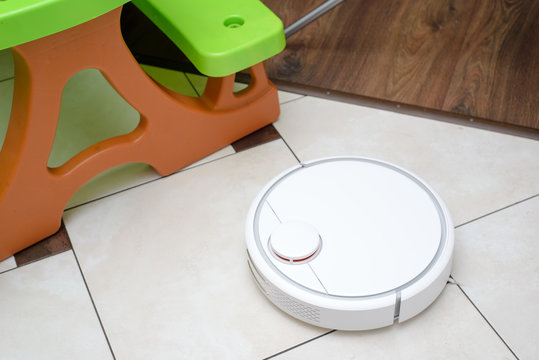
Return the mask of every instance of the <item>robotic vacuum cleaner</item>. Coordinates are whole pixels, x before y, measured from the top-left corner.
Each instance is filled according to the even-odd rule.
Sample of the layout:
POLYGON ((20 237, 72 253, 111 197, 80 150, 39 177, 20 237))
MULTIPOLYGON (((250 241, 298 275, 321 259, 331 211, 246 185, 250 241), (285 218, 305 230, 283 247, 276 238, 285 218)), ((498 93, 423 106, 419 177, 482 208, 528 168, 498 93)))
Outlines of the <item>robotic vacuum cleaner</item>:
POLYGON ((272 180, 259 194, 251 206, 246 223, 246 236, 249 266, 256 282, 263 293, 280 309, 298 319, 320 327, 345 330, 362 330, 378 328, 408 320, 428 307, 442 291, 450 274, 454 242, 454 230, 448 210, 438 195, 424 182, 406 170, 386 162, 360 157, 339 157, 322 159, 306 162, 287 170, 272 180))

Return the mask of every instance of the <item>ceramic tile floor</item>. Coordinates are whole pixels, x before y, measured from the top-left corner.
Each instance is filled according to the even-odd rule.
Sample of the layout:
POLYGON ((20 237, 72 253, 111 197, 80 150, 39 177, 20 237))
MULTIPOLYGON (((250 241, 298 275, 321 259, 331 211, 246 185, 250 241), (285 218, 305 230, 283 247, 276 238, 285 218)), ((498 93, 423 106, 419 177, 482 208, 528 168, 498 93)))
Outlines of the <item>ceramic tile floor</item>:
MULTIPOLYGON (((63 218, 71 246, 56 254, 20 266, 12 257, 0 263, 0 358, 11 359, 313 359, 535 359, 539 358, 538 338, 539 304, 539 142, 532 140, 359 106, 281 92, 281 117, 271 128, 245 146, 232 146, 206 161, 162 179, 146 166, 119 167, 93 181, 73 199, 63 218), (246 265, 243 229, 247 209, 258 190, 276 174, 300 161, 343 154, 380 158, 407 168, 431 184, 447 202, 456 226, 456 247, 452 279, 437 300, 423 313, 404 323, 373 331, 355 332, 330 331, 306 325, 280 312, 258 291, 246 265)), ((114 131, 129 129, 130 109, 113 97, 108 111, 85 105, 67 107, 64 113, 66 124, 74 113, 113 115, 123 120, 114 131)), ((203 79, 147 67, 147 71, 171 87, 199 93, 203 79)), ((0 129, 9 111, 10 66, 0 68, 0 129)), ((100 95, 103 84, 98 74, 81 74, 94 96, 100 95)), ((77 150, 68 146, 59 147, 58 158, 77 150)), ((97 135, 82 132, 77 138, 89 142, 97 135)), ((6 58, 0 51, 0 64, 6 58)))

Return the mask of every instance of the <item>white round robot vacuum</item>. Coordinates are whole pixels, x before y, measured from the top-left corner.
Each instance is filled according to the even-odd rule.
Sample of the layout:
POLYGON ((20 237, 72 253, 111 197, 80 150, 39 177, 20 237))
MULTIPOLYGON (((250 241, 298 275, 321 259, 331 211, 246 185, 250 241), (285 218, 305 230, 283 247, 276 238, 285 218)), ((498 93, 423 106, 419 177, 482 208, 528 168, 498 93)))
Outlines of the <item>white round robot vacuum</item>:
POLYGON ((442 291, 450 275, 454 242, 454 230, 448 210, 438 195, 424 182, 406 170, 386 162, 361 157, 339 157, 315 160, 295 166, 276 177, 262 190, 253 203, 247 217, 246 234, 249 266, 256 282, 264 294, 281 310, 307 323, 326 328, 346 330, 362 330, 378 328, 405 321, 418 314, 430 305, 442 291))

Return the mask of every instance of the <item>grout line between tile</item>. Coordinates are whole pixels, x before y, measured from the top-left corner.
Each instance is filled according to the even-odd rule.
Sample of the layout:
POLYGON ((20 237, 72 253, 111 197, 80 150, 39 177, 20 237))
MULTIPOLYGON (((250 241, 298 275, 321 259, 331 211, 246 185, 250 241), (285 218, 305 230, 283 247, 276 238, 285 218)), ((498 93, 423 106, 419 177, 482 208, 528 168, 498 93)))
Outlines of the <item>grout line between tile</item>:
POLYGON ((3 79, 0 80, 0 83, 6 81, 14 79, 14 76, 13 76, 3 79))
POLYGON ((516 202, 486 214, 458 225, 454 227, 456 229, 487 217, 494 214, 502 211, 514 206, 535 198, 539 196, 539 194, 537 194, 522 200, 516 202))
POLYGON ((282 354, 301 346, 313 341, 330 334, 337 331, 338 330, 330 330, 330 331, 308 340, 286 349, 268 357, 263 359, 263 360, 267 360, 272 359, 282 354))
POLYGON ((2 275, 17 269, 20 267, 18 266, 16 266, 14 267, 0 272, 0 275, 2 275))
POLYGON ((285 104, 286 104, 297 101, 306 97, 308 95, 299 94, 297 94, 301 96, 299 96, 296 98, 283 102, 279 104, 281 106, 285 104))
POLYGON ((113 196, 138 187, 154 182, 163 178, 165 177, 160 176, 160 177, 150 180, 146 182, 122 189, 112 193, 86 201, 68 208, 64 209, 64 212, 72 210, 85 205, 113 196))
POLYGON ((65 252, 71 250, 71 248, 67 248, 61 251, 45 255, 45 256, 37 258, 34 260, 29 261, 21 264, 17 264, 16 268, 20 268, 46 259, 65 252))
POLYGON ((301 160, 299 158, 295 153, 287 142, 282 135, 278 130, 276 127, 276 130, 279 135, 281 139, 292 154, 298 162, 299 163, 301 164, 301 160))
MULTIPOLYGON (((519 358, 503 338, 496 330, 494 327, 488 320, 485 316, 479 309, 477 306, 471 299, 468 295, 462 288, 459 283, 455 281, 455 284, 460 290, 476 310, 490 327, 492 330, 498 337, 507 348, 513 355, 517 360, 519 360, 519 358)), ((452 277, 450 278, 454 280, 452 277)))
POLYGON ((98 201, 117 194, 133 189, 164 179, 176 174, 196 168, 200 166, 212 163, 215 161, 221 160, 233 155, 237 154, 236 152, 234 153, 225 155, 221 157, 211 160, 207 161, 203 163, 192 166, 188 168, 183 168, 169 175, 165 176, 159 176, 158 178, 154 179, 123 189, 117 191, 94 199, 89 200, 77 205, 64 209, 64 212, 75 209, 82 206, 98 201))
POLYGON ((330 90, 306 85, 302 85, 280 80, 272 80, 279 90, 344 103, 362 106, 411 116, 463 126, 471 128, 535 140, 539 140, 539 129, 521 126, 478 117, 455 113, 403 103, 377 98, 343 92, 338 90, 330 90))
POLYGON ((49 258, 63 253, 71 250, 73 249, 64 249, 64 250, 47 255, 31 261, 24 263, 20 265, 18 264, 14 267, 10 269, 5 270, 1 272, 0 271, 0 275, 4 274, 23 267, 27 266, 32 264, 49 258))
POLYGON ((86 288, 88 295, 90 299, 96 315, 104 335, 113 359, 116 360, 116 358, 110 342, 106 332, 100 316, 89 288, 81 267, 77 256, 73 247, 72 245, 72 251, 78 267, 82 278, 86 288))
MULTIPOLYGON (((167 178, 170 176, 186 171, 197 168, 201 166, 215 162, 229 157, 238 154, 238 152, 234 152, 234 153, 221 156, 221 157, 211 160, 186 168, 181 169, 169 175, 165 176, 161 176, 155 179, 150 180, 118 191, 93 199, 84 202, 74 206, 64 209, 64 212, 69 211, 88 204, 98 201, 117 194, 149 184, 154 182, 160 180, 167 178)), ((281 136, 280 138, 285 144, 292 153, 298 162, 301 162, 288 145, 284 139, 281 136)), ((276 139, 271 141, 276 141, 280 139, 276 139)))

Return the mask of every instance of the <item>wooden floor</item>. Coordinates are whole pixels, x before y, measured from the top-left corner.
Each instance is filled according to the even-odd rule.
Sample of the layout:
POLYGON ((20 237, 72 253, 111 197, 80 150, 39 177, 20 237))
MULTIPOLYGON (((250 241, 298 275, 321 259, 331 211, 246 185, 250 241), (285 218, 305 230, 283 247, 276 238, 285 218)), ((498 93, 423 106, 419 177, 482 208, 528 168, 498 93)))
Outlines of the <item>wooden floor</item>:
MULTIPOLYGON (((267 69, 271 78, 301 84, 456 113, 529 127, 539 128, 539 1, 529 0, 420 0, 349 0, 287 40, 287 49, 267 62, 267 69)), ((286 26, 322 2, 321 0, 288 1, 282 0, 262 0, 266 5, 280 16, 286 26)))
MULTIPOLYGON (((504 123, 539 129, 539 1, 531 0, 348 0, 288 39, 286 50, 265 63, 271 79, 293 86, 305 86, 405 104, 504 123)), ((151 63, 164 65, 182 58, 163 39, 142 26, 134 26, 141 20, 131 19, 127 39, 137 57, 151 63)), ((288 25, 324 1, 322 0, 289 1, 285 0, 261 0, 288 25)))

